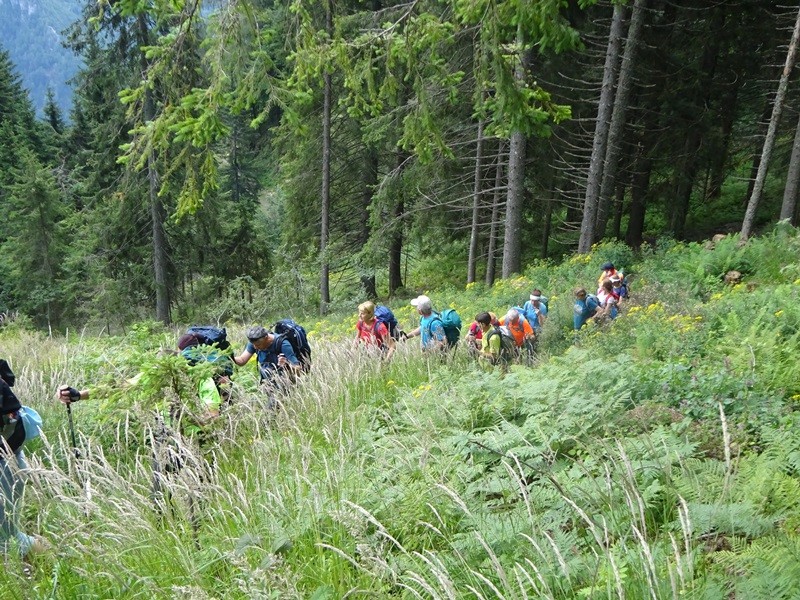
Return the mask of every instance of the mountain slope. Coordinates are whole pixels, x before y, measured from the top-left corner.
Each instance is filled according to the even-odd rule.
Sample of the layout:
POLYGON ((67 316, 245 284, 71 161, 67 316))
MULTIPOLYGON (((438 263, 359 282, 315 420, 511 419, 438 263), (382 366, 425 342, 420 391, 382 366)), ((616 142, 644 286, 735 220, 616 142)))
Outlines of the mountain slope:
POLYGON ((35 107, 39 113, 44 105, 47 87, 52 87, 57 103, 67 115, 71 102, 71 91, 67 82, 78 70, 80 61, 72 52, 62 46, 62 31, 80 16, 82 0, 0 0, 0 45, 7 50, 22 79, 24 87, 28 90, 35 107))

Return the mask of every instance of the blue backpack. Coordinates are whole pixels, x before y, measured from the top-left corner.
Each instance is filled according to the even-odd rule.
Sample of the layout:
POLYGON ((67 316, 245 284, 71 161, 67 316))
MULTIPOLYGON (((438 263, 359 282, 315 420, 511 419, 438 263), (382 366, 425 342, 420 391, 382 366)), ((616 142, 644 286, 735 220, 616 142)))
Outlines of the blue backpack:
POLYGON ((460 317, 454 309, 445 309, 439 313, 433 312, 437 319, 441 321, 449 347, 454 347, 459 343, 462 326, 462 322, 460 317))
POLYGON ((397 339, 399 335, 398 322, 392 311, 388 307, 381 305, 375 307, 374 316, 377 321, 383 323, 387 328, 392 338, 397 339))
POLYGON ((220 328, 212 326, 192 326, 187 329, 187 334, 191 334, 197 337, 201 345, 216 346, 220 349, 224 350, 230 347, 230 343, 228 342, 225 328, 220 328))
POLYGON ((311 350, 305 329, 290 318, 286 318, 278 321, 273 325, 273 331, 279 336, 289 342, 304 371, 310 370, 311 364, 311 350))

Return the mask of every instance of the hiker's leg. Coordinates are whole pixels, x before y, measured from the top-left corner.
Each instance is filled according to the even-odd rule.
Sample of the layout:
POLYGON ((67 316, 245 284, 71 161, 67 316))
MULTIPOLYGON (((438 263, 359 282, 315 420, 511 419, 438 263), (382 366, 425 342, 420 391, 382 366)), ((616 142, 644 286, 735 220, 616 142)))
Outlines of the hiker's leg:
POLYGON ((28 468, 21 450, 16 453, 17 469, 10 463, 11 459, 4 457, 0 458, 0 540, 6 552, 10 542, 15 541, 20 554, 24 556, 35 542, 34 538, 19 530, 17 523, 17 511, 19 503, 24 491, 24 481, 19 471, 28 468))

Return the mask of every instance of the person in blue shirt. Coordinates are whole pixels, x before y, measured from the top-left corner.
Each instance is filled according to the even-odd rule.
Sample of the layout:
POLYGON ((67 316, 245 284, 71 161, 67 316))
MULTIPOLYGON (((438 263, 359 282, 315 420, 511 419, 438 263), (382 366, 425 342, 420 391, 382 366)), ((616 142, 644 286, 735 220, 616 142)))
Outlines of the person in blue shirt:
POLYGON ((237 366, 243 366, 255 355, 257 359, 261 381, 279 385, 292 380, 301 370, 301 364, 288 340, 271 332, 262 326, 253 326, 247 332, 248 343, 242 353, 232 359, 237 366))
POLYGON ((441 318, 433 311, 431 301, 429 297, 425 295, 420 295, 409 303, 416 308, 420 318, 420 326, 407 334, 408 338, 420 336, 421 340, 421 346, 423 350, 446 350, 448 347, 444 327, 441 318))
POLYGON ((574 328, 576 331, 582 328, 585 323, 591 318, 597 315, 598 312, 602 311, 600 304, 596 296, 587 295, 585 288, 579 288, 575 290, 575 297, 573 321, 574 328))
POLYGON ((546 298, 543 297, 541 290, 535 288, 531 293, 528 301, 525 302, 523 306, 526 315, 535 314, 536 318, 532 320, 529 319, 533 328, 535 333, 539 333, 542 327, 548 312, 547 305, 545 304, 546 298))
POLYGON ((626 280, 619 275, 615 275, 610 278, 613 286, 614 291, 620 299, 628 299, 629 297, 628 285, 626 280))

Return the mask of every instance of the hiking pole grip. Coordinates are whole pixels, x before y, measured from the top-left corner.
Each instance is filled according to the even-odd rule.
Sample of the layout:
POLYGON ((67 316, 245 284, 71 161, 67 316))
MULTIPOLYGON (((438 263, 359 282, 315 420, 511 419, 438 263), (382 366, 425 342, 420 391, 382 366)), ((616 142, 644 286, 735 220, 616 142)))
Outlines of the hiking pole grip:
POLYGON ((68 415, 68 422, 71 436, 71 440, 73 448, 73 452, 76 459, 80 459, 80 452, 77 446, 73 418, 72 414, 71 403, 66 403, 66 407, 68 415))

